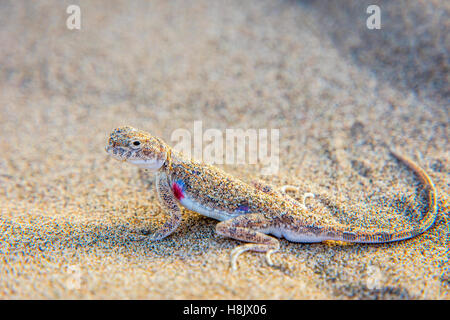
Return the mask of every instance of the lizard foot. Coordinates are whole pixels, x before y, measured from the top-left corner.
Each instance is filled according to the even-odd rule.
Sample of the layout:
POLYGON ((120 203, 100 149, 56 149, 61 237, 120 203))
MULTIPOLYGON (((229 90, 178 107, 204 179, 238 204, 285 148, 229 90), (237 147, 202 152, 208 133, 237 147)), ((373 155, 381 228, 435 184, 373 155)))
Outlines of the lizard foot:
POLYGON ((237 259, 239 255, 247 251, 266 252, 266 260, 269 265, 273 265, 270 255, 279 250, 279 244, 278 240, 259 231, 268 228, 270 222, 261 214, 254 214, 248 214, 239 216, 235 218, 223 221, 216 225, 216 232, 220 235, 242 241, 251 242, 250 243, 239 246, 232 251, 231 256, 231 265, 233 270, 237 270, 237 259))
POLYGON ((265 258, 268 265, 272 267, 276 266, 273 262, 271 258, 271 254, 276 252, 279 249, 271 249, 267 250, 267 245, 261 244, 245 244, 247 245, 242 245, 235 248, 231 253, 231 267, 233 271, 237 271, 237 260, 240 254, 241 254, 247 251, 266 251, 266 253, 265 258))
MULTIPOLYGON (((299 187, 294 186, 290 185, 285 185, 279 188, 280 192, 285 193, 288 191, 298 192, 299 191, 299 187)), ((302 202, 300 203, 305 210, 307 209, 306 204, 306 199, 310 197, 314 198, 316 196, 312 193, 305 193, 303 196, 302 202)))
MULTIPOLYGON (((297 192, 301 189, 298 187, 289 185, 285 185, 279 188, 280 192, 285 194, 289 191, 297 192)), ((310 198, 314 198, 314 193, 308 192, 303 195, 303 199, 301 203, 300 201, 300 205, 302 205, 303 209, 307 210, 306 205, 306 199, 312 197, 310 198)))

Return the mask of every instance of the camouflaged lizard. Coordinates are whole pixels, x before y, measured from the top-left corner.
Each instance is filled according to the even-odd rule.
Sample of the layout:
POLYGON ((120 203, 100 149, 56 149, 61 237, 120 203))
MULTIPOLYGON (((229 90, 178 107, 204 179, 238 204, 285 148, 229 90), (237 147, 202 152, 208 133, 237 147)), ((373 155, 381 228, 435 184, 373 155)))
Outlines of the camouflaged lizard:
POLYGON ((231 254, 232 269, 236 269, 236 261, 241 252, 250 251, 266 252, 266 262, 272 266, 271 254, 279 250, 279 241, 273 237, 284 238, 292 242, 312 243, 333 240, 360 243, 381 243, 405 240, 423 233, 433 225, 437 214, 436 201, 436 188, 426 172, 411 160, 391 151, 394 156, 412 170, 418 177, 427 191, 428 210, 418 227, 389 232, 384 231, 368 232, 354 226, 343 225, 329 217, 308 211, 305 206, 275 187, 259 182, 248 184, 232 176, 213 166, 187 159, 159 139, 146 132, 129 127, 119 127, 111 133, 106 149, 107 153, 115 158, 156 172, 156 187, 160 203, 169 216, 161 229, 149 236, 149 240, 160 240, 171 234, 179 225, 181 221, 180 205, 205 216, 221 221, 216 226, 216 232, 220 235, 249 243, 236 247, 231 254))

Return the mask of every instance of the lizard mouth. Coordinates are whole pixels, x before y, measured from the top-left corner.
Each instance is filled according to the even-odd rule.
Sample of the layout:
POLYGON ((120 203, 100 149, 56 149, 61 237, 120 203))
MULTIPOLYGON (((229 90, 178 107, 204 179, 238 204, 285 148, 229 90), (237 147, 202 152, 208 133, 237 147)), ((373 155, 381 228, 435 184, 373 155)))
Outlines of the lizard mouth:
POLYGON ((156 159, 146 159, 148 160, 140 159, 129 159, 126 161, 141 168, 145 169, 156 170, 160 168, 164 163, 164 161, 156 159))
POLYGON ((126 161, 131 157, 132 153, 132 152, 124 148, 120 147, 113 147, 109 145, 108 145, 105 147, 105 151, 111 156, 115 159, 121 161, 126 161))
POLYGON ((121 161, 125 161, 141 168, 153 170, 159 169, 163 165, 164 161, 157 159, 144 159, 137 157, 133 157, 136 153, 126 148, 119 147, 115 147, 108 145, 105 148, 106 152, 115 159, 121 161))

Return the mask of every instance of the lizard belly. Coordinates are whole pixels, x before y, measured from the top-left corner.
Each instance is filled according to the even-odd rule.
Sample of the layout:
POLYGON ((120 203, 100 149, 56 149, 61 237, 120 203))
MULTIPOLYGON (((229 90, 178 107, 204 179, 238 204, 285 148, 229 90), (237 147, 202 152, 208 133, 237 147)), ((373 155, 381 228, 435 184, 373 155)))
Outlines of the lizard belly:
POLYGON ((225 211, 210 207, 206 206, 186 195, 181 199, 179 200, 180 204, 189 210, 194 211, 202 215, 221 221, 227 220, 235 217, 239 214, 233 214, 225 211))
POLYGON ((307 234, 297 233, 291 230, 284 229, 282 228, 278 228, 272 227, 272 228, 260 231, 267 234, 271 234, 276 237, 278 238, 282 238, 283 237, 287 240, 292 242, 307 243, 321 242, 327 239, 325 239, 325 238, 311 234, 307 234))

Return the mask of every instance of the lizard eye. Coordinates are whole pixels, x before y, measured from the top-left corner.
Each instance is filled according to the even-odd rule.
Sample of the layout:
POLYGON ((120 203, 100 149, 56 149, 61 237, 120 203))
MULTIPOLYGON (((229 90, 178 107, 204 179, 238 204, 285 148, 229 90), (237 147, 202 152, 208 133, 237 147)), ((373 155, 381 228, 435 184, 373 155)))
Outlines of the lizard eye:
POLYGON ((136 140, 132 142, 131 145, 133 147, 139 147, 141 144, 141 142, 137 140, 136 140))

